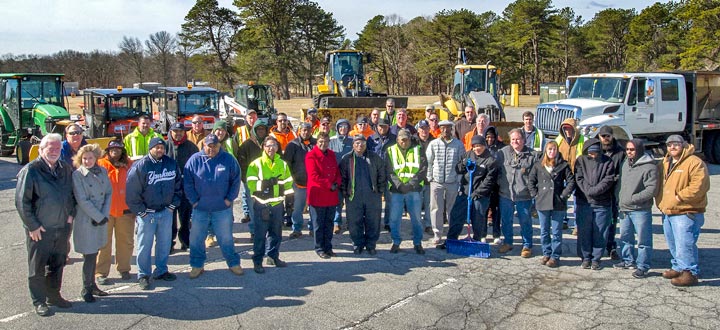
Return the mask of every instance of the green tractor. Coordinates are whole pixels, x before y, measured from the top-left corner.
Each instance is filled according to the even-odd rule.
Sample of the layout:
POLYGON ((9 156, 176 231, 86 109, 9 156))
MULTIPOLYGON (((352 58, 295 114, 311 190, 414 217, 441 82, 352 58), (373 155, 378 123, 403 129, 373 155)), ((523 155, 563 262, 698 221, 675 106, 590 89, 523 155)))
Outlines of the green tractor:
POLYGON ((32 144, 39 142, 42 137, 49 133, 62 133, 67 125, 72 123, 63 98, 63 74, 39 73, 0 73, 0 155, 8 157, 14 153, 17 147, 17 159, 20 164, 27 163, 29 151, 32 144))

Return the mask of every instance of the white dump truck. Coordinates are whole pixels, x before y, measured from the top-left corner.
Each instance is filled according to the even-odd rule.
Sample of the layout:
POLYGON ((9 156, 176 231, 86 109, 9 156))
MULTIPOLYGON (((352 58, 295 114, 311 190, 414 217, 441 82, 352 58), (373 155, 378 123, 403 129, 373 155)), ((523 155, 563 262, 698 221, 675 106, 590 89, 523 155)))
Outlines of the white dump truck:
POLYGON ((545 133, 547 138, 557 136, 562 121, 570 117, 578 119, 581 132, 588 137, 594 137, 601 126, 611 126, 617 139, 623 140, 641 138, 646 140, 649 148, 657 154, 664 154, 664 141, 670 134, 680 134, 688 141, 695 145, 696 151, 703 152, 707 161, 714 163, 720 163, 720 90, 720 72, 694 72, 650 73, 594 73, 569 77, 566 83, 569 93, 566 99, 539 104, 536 110, 535 125, 545 133))

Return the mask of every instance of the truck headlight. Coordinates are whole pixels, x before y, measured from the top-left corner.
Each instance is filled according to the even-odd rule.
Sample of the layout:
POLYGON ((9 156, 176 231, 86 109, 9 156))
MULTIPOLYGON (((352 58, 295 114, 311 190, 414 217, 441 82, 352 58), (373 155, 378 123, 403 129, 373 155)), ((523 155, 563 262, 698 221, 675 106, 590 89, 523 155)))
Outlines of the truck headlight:
POLYGON ((591 137, 595 135, 599 127, 591 125, 589 125, 581 128, 581 132, 583 135, 587 137, 591 137))

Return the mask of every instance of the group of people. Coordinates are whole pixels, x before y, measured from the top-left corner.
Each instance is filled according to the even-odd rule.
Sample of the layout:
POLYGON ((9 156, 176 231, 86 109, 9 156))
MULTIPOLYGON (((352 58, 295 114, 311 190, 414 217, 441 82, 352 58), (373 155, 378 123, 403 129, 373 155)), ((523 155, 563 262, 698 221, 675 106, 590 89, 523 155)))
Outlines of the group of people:
POLYGON ((181 251, 190 251, 191 280, 203 275, 207 247, 218 245, 230 271, 237 276, 244 273, 233 239, 233 202, 240 198, 243 212, 240 222, 249 222, 253 251, 253 271, 264 274, 264 263, 276 267, 288 266, 280 257, 283 222, 292 225, 291 239, 303 236, 305 207, 309 209, 308 229, 320 259, 334 258, 332 237, 347 228, 353 245, 353 253, 375 255, 381 228, 388 230, 392 239, 391 254, 402 250, 401 218, 405 211, 410 216, 414 253, 425 254, 422 243, 424 234, 432 235, 432 243, 439 249, 445 248, 444 223, 449 223, 446 239, 458 239, 465 221, 471 221, 473 239, 486 242, 491 222, 493 242, 502 254, 513 250, 513 220, 519 218, 522 258, 532 257, 532 212, 536 212, 540 223, 541 263, 550 267, 560 266, 563 223, 567 221, 568 199, 574 195, 579 255, 583 268, 598 269, 604 251, 621 260, 613 267, 634 270, 633 277, 647 277, 652 249, 651 210, 653 199, 663 214, 663 226, 672 257, 672 268, 662 274, 676 285, 695 285, 698 277, 697 242, 706 206, 709 181, 705 164, 694 155, 694 147, 675 134, 667 139, 668 154, 659 165, 645 152, 642 140, 632 140, 621 146, 609 126, 599 130, 596 138, 586 139, 578 132, 574 118, 564 121, 556 140, 547 142, 542 131, 533 126, 533 113, 524 113, 524 126, 510 131, 507 146, 489 118, 469 106, 458 121, 440 120, 433 106, 426 107, 425 118, 411 126, 406 109, 396 109, 393 99, 387 99, 385 111, 374 109, 369 116, 360 115, 353 125, 346 119, 318 118, 317 109, 309 109, 307 119, 294 129, 285 113, 278 113, 274 126, 250 109, 244 121, 233 125, 218 119, 209 132, 205 130, 206 117, 194 116, 190 130, 181 123, 173 124, 166 140, 151 128, 151 118, 141 117, 135 130, 124 138, 111 141, 104 150, 85 141, 81 125, 67 126, 65 140, 58 134, 48 134, 40 141, 39 157, 19 171, 15 203, 28 236, 29 289, 37 315, 51 315, 48 305, 67 308, 72 305, 60 295, 62 273, 71 245, 83 255, 82 296, 87 303, 107 294, 96 285, 110 284, 112 241, 115 237, 116 269, 123 280, 130 280, 130 260, 137 240, 137 277, 140 289, 151 290, 153 280, 176 280, 166 265, 178 239, 181 251), (618 243, 614 240, 617 220, 621 223, 618 243), (154 245, 155 269, 150 257, 154 245))

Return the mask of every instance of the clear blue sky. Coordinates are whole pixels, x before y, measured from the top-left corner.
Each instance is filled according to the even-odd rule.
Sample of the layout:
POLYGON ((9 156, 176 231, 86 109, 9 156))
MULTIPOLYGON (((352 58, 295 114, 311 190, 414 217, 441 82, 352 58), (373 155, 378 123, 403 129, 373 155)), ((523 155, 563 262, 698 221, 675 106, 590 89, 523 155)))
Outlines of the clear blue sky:
MULTIPOLYGON (((186 14, 194 4, 195 0, 0 0, 0 7, 3 11, 3 27, 0 33, 0 54, 49 54, 68 49, 87 51, 95 49, 114 51, 124 35, 136 37, 143 41, 151 34, 163 30, 173 33, 178 32, 186 14)), ((478 13, 493 11, 500 14, 511 1, 505 0, 470 0, 466 1, 448 0, 316 0, 324 10, 332 12, 339 24, 345 26, 347 38, 354 40, 369 19, 377 15, 397 15, 406 21, 419 16, 430 17, 441 10, 467 8, 478 13)), ((638 12, 657 1, 645 0, 622 1, 618 0, 553 0, 554 8, 570 7, 587 22, 599 11, 606 8, 635 8, 638 12)), ((218 0, 221 6, 236 10, 231 0, 218 0)))

